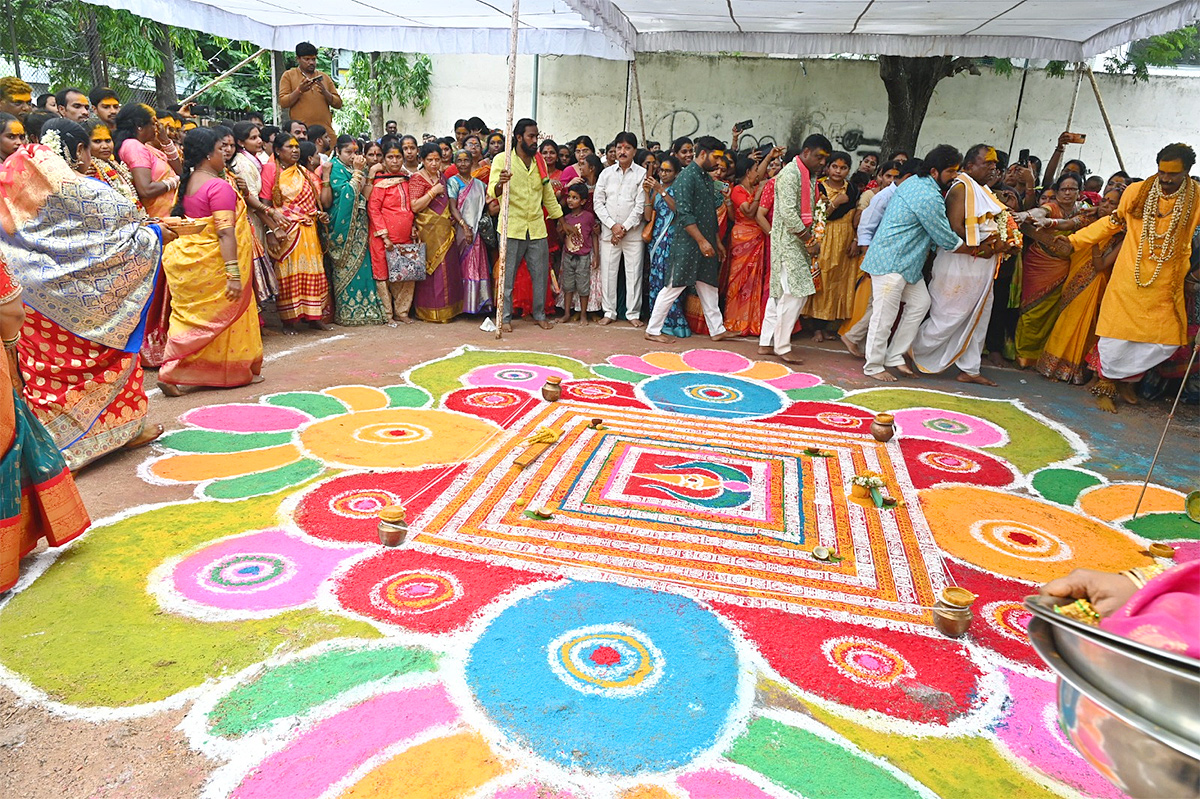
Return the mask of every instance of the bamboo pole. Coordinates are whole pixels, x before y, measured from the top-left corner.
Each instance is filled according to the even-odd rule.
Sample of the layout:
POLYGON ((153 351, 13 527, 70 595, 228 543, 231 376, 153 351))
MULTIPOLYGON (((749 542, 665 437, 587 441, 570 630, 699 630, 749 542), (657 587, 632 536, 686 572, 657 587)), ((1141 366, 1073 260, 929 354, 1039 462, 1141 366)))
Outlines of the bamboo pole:
POLYGON ((1073 96, 1066 124, 1065 130, 1070 131, 1080 91, 1083 74, 1083 62, 1076 62, 1075 68, 1076 74, 1076 78, 1073 96))
POLYGON ((181 101, 180 106, 182 107, 193 101, 200 95, 221 81, 225 79, 247 64, 268 50, 261 47, 258 51, 244 59, 233 67, 211 80, 199 89, 181 101))
POLYGON ((1115 134, 1104 102, 1097 82, 1092 70, 1089 65, 1086 71, 1094 93, 1104 123, 1108 134, 1121 171, 1126 171, 1125 165, 1115 137, 1115 134))
POLYGON ((639 83, 636 62, 636 53, 634 58, 631 62, 631 69, 639 117, 642 147, 645 147, 647 134, 639 83))
MULTIPOLYGON (((510 182, 505 183, 502 190, 500 218, 498 230, 499 248, 496 287, 496 338, 501 340, 503 333, 503 321, 504 311, 508 301, 505 290, 506 283, 509 211, 510 205, 510 182)), ((516 143, 513 135, 519 16, 519 0, 512 0, 510 49, 508 65, 508 85, 505 135, 509 143, 506 166, 511 173, 516 155, 516 143)))

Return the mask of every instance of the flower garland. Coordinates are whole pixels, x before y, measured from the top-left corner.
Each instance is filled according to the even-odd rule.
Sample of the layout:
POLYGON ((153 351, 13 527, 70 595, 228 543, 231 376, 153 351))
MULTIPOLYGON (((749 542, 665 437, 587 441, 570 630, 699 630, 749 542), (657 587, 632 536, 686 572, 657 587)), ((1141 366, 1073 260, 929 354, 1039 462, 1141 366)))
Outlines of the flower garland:
POLYGON ((1160 181, 1156 176, 1151 186, 1142 210, 1143 229, 1139 241, 1134 275, 1137 286, 1141 288, 1149 288, 1158 278, 1164 265, 1174 259, 1182 227, 1185 207, 1190 213, 1196 190, 1190 178, 1185 178, 1182 190, 1183 196, 1176 200, 1167 229, 1161 235, 1157 231, 1158 208, 1163 196, 1160 181), (1158 264, 1147 282, 1143 283, 1141 277, 1141 268, 1143 261, 1147 257, 1158 264))

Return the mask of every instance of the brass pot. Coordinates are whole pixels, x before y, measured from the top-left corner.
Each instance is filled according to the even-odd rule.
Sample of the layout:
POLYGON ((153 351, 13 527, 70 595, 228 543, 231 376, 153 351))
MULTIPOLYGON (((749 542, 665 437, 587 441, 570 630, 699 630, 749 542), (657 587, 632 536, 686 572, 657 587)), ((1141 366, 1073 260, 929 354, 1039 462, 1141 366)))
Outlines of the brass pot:
POLYGON ((408 527, 406 519, 406 511, 402 505, 393 505, 382 509, 379 513, 379 519, 377 527, 377 532, 381 544, 388 547, 395 547, 404 543, 407 537, 408 527))
POLYGON ((884 444, 893 438, 895 433, 894 426, 894 418, 893 414, 881 413, 876 415, 869 428, 870 432, 875 439, 884 444))
POLYGON ((554 402, 559 400, 562 392, 561 383, 561 377, 555 376, 546 377, 547 379, 541 390, 543 398, 548 402, 554 402))
POLYGON ((959 638, 967 633, 973 620, 973 614, 969 609, 949 607, 939 601, 932 611, 935 628, 944 635, 954 638, 959 638))

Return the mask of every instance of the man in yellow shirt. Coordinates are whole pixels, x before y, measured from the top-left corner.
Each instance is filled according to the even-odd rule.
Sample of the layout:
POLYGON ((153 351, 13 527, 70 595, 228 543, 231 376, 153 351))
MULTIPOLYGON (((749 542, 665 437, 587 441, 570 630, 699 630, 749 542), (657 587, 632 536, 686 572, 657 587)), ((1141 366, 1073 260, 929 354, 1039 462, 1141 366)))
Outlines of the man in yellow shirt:
POLYGON ((341 109, 343 102, 330 76, 316 70, 317 48, 308 42, 302 42, 296 46, 297 67, 288 70, 280 77, 279 92, 279 103, 282 108, 289 110, 290 119, 302 121, 307 126, 319 124, 331 133, 331 138, 336 138, 332 117, 332 109, 341 109))
POLYGON ((551 187, 546 166, 538 152, 538 128, 535 120, 523 118, 514 125, 514 149, 497 154, 492 160, 488 189, 489 195, 499 198, 506 183, 510 184, 504 298, 503 332, 511 332, 512 294, 516 269, 524 257, 532 279, 533 301, 532 319, 543 329, 551 329, 551 323, 545 319, 545 299, 549 270, 549 255, 546 224, 543 209, 551 220, 560 220, 563 213, 551 187), (510 167, 509 160, 514 152, 516 156, 510 167))

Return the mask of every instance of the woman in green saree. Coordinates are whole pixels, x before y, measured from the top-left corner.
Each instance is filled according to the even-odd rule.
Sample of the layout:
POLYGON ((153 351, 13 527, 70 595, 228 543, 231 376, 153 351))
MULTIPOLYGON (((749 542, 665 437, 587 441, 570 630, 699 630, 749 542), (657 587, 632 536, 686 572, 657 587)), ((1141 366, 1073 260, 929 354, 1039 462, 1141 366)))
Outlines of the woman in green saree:
POLYGON ((327 197, 329 218, 329 255, 332 267, 332 285, 335 323, 344 326, 385 324, 387 319, 372 276, 369 247, 369 223, 364 190, 366 183, 366 159, 359 154, 357 141, 347 134, 337 139, 335 158, 329 163, 329 193, 327 197))

